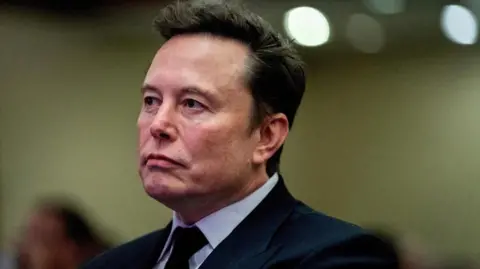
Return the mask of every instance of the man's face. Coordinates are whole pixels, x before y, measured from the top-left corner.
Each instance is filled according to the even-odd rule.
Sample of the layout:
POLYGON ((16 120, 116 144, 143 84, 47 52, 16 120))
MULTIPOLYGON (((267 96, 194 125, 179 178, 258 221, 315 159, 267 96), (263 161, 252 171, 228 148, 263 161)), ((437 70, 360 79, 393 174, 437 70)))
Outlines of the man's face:
POLYGON ((138 119, 139 137, 139 171, 145 190, 149 195, 168 206, 186 200, 208 202, 204 199, 220 199, 218 195, 230 195, 236 190, 243 187, 252 169, 252 155, 259 141, 258 131, 251 132, 250 123, 253 104, 252 95, 246 87, 244 78, 246 61, 248 56, 248 48, 239 42, 203 35, 181 35, 171 39, 161 47, 155 56, 145 78, 143 90, 143 105, 138 119))

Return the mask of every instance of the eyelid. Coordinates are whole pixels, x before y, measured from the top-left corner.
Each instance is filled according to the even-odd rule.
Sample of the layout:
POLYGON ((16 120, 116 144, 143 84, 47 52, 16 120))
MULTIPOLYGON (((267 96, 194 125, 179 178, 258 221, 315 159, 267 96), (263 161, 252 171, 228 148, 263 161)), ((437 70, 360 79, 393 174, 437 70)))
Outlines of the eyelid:
POLYGON ((145 101, 146 98, 152 98, 156 100, 161 100, 162 98, 158 93, 150 91, 147 91, 143 93, 142 97, 145 101))
POLYGON ((159 94, 155 92, 151 91, 147 91, 149 90, 145 91, 142 95, 145 97, 154 97, 158 98, 159 96, 159 94))
POLYGON ((198 99, 192 98, 186 98, 181 102, 182 104, 182 106, 186 106, 187 102, 189 101, 193 101, 197 104, 194 105, 194 107, 191 107, 185 108, 189 110, 198 112, 203 111, 210 111, 210 107, 201 101, 196 100, 198 99))
POLYGON ((185 97, 187 98, 184 98, 183 102, 185 102, 189 100, 195 101, 197 103, 205 107, 207 107, 206 103, 205 105, 206 102, 198 98, 189 97, 185 97))
POLYGON ((204 105, 205 106, 207 106, 207 104, 210 104, 211 100, 207 97, 201 94, 201 93, 192 92, 188 92, 183 94, 182 99, 183 100, 191 99, 204 105))
POLYGON ((150 98, 155 100, 159 100, 160 98, 156 96, 150 95, 146 95, 142 98, 145 100, 146 98, 150 98))

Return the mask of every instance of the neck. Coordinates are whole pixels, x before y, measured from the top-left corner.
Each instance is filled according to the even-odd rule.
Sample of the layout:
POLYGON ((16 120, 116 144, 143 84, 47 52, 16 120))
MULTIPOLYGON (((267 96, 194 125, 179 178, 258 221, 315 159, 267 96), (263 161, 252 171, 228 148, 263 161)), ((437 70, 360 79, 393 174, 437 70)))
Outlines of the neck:
POLYGON ((174 209, 181 221, 188 225, 192 225, 211 214, 219 210, 243 199, 258 189, 266 183, 269 178, 265 172, 263 174, 255 177, 251 180, 248 181, 239 188, 238 187, 234 190, 230 191, 226 191, 216 197, 209 197, 200 201, 196 200, 189 203, 178 209, 174 209))

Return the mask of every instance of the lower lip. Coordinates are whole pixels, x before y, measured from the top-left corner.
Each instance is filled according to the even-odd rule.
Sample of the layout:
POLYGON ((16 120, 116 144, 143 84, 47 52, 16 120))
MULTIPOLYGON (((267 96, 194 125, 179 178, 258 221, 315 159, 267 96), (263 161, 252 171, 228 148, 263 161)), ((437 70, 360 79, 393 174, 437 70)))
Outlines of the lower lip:
POLYGON ((154 168, 161 169, 169 169, 179 167, 179 164, 167 160, 161 159, 149 159, 146 164, 146 166, 150 169, 156 169, 154 168))

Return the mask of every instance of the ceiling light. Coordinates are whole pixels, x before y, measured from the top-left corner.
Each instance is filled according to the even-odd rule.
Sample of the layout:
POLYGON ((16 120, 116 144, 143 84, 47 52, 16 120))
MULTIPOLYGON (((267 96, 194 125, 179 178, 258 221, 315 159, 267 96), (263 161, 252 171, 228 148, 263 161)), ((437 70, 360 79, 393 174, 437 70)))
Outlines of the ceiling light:
POLYGON ((466 45, 470 45, 476 43, 478 35, 478 25, 477 20, 473 12, 466 8, 462 6, 458 5, 448 5, 443 8, 441 15, 441 28, 446 37, 453 42, 459 44, 466 45))
POLYGON ((376 13, 385 14, 395 14, 400 13, 404 11, 406 7, 406 1, 404 0, 364 0, 366 6, 371 10, 376 13))
POLYGON ((327 42, 330 37, 330 25, 325 15, 315 8, 303 6, 305 7, 298 7, 290 10, 285 14, 284 21, 285 29, 290 38, 294 39, 294 41, 300 45, 310 47, 319 46, 327 42))
POLYGON ((371 17, 367 15, 363 14, 354 14, 348 19, 347 26, 346 37, 355 48, 365 53, 376 53, 380 51, 383 47, 385 43, 385 37, 384 30, 382 26, 378 21, 371 17))

